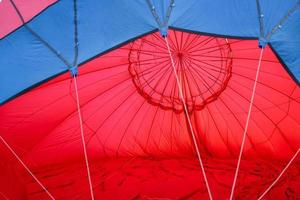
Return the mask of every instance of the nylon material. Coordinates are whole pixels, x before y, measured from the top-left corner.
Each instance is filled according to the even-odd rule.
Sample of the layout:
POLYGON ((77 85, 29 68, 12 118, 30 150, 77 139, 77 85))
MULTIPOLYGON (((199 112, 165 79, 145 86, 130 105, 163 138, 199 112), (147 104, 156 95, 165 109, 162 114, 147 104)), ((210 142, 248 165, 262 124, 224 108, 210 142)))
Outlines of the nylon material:
POLYGON ((58 58, 30 33, 23 27, 15 31, 19 34, 9 35, 5 39, 0 41, 1 48, 0 49, 1 56, 0 59, 0 71, 1 75, 0 82, 0 102, 4 102, 7 98, 12 96, 19 92, 22 88, 26 88, 38 82, 42 79, 45 79, 52 75, 58 71, 62 71, 66 69, 65 64, 61 62, 58 58), (17 56, 20 59, 16 59, 17 56), (40 58, 38 60, 35 58, 40 58))
MULTIPOLYGON (((196 161, 182 158, 161 160, 162 159, 145 159, 139 158, 129 159, 123 158, 117 160, 101 159, 92 163, 92 172, 99 182, 95 195, 95 199, 131 199, 135 197, 140 198, 167 198, 174 199, 178 198, 187 199, 207 199, 207 195, 204 190, 204 184, 198 184, 202 174, 197 172, 198 168, 196 161), (137 188, 138 190, 134 190, 131 188, 137 188), (157 191, 160 191, 159 195, 157 191)), ((88 194, 86 188, 86 183, 84 178, 84 166, 74 162, 67 165, 61 165, 40 171, 39 177, 49 185, 59 199, 71 199, 75 196, 80 199, 84 199, 88 194), (59 179, 59 183, 55 182, 59 179), (73 185, 73 187, 68 186, 73 185)), ((239 180, 240 184, 237 189, 238 193, 235 198, 248 199, 259 196, 256 194, 264 191, 278 174, 279 171, 284 167, 286 163, 281 162, 276 165, 269 162, 257 160, 254 163, 246 161, 242 168, 241 173, 244 178, 239 180), (262 183, 262 179, 266 181, 262 183)), ((280 188, 277 184, 264 198, 292 199, 297 197, 297 190, 299 187, 299 179, 297 175, 299 171, 295 165, 291 165, 280 181, 280 188)), ((206 162, 205 165, 210 173, 215 173, 211 178, 215 184, 215 199, 224 199, 223 194, 227 193, 226 187, 231 187, 229 180, 230 173, 233 169, 233 161, 229 160, 218 166, 206 162)), ((26 187, 19 185, 19 189, 27 189, 37 192, 32 192, 29 197, 31 199, 47 199, 43 192, 31 181, 30 177, 24 176, 24 182, 27 182, 26 187)), ((12 198, 16 193, 12 192, 7 196, 12 198)), ((300 162, 298 157, 295 162, 300 162)))
MULTIPOLYGON (((187 96, 187 92, 185 92, 185 97, 184 94, 184 90, 182 89, 182 85, 184 86, 183 82, 185 81, 184 76, 178 77, 178 73, 177 72, 178 68, 175 64, 167 37, 164 37, 169 55, 170 57, 171 63, 175 77, 177 86, 178 86, 178 90, 179 96, 181 100, 184 112, 185 117, 188 125, 188 132, 189 132, 192 139, 199 163, 203 176, 207 190, 209 198, 211 200, 213 199, 211 192, 211 191, 207 178, 206 171, 205 171, 201 155, 199 150, 197 141, 193 126, 191 120, 189 113, 188 106, 185 100, 187 96)), ((179 62, 183 62, 180 60, 184 55, 178 55, 179 62)), ((180 75, 185 72, 180 71, 180 75)), ((177 49, 180 50, 180 49, 181 48, 177 49)))
MULTIPOLYGON (((144 1, 135 1, 131 4, 119 2, 106 1, 98 4, 94 4, 93 8, 88 7, 88 2, 82 3, 78 2, 78 19, 79 23, 78 28, 78 37, 80 45, 78 63, 80 63, 106 50, 135 37, 140 34, 143 34, 152 30, 156 27, 152 16, 144 1), (97 18, 97 22, 102 23, 101 27, 97 25, 92 25, 87 21, 92 21, 97 18), (85 19, 85 23, 80 23, 81 19, 85 19), (105 9, 99 13, 98 9, 105 9), (112 17, 111 13, 116 13, 112 17), (93 43, 93 48, 90 47, 93 43), (127 31, 120 31, 122 29, 127 31), (110 29, 105 27, 111 27, 110 29)), ((62 72, 66 69, 64 65, 57 61, 57 58, 48 62, 44 60, 30 60, 20 53, 17 60, 15 60, 14 47, 8 44, 11 40, 18 41, 21 50, 26 45, 26 56, 32 51, 35 38, 29 37, 27 32, 22 30, 18 30, 0 41, 2 47, 1 50, 6 52, 1 55, 10 55, 9 57, 1 56, 0 61, 6 67, 9 63, 10 68, 3 68, 3 73, 5 77, 1 78, 2 87, 5 92, 1 93, 0 102, 3 102, 13 96, 37 83, 54 75, 62 72), (44 71, 40 72, 34 68, 38 62, 44 71), (12 82, 17 82, 14 87, 7 88, 12 82), (21 77, 28 77, 28 81, 23 79, 21 84, 21 77), (27 76, 34 71, 34 77, 27 76), (12 74, 16 80, 9 78, 12 74), (22 37, 26 39, 17 40, 22 37), (19 68, 27 69, 23 71, 19 68)), ((30 22, 29 26, 40 33, 42 38, 44 38, 64 57, 68 58, 69 62, 73 60, 74 54, 74 35, 73 8, 72 1, 61 1, 48 9, 37 18, 30 22), (49 32, 44 23, 45 20, 55 28, 52 28, 53 32, 49 32), (62 19, 59 19, 54 16, 62 17, 56 13, 65 13, 66 17, 62 19)), ((49 52, 49 55, 44 55, 52 58, 52 52, 49 52)), ((40 55, 35 57, 40 58, 40 55)))
MULTIPOLYGON (((3 0, 0 5, 0 27, 1 25, 0 34, 0 39, 4 37, 8 34, 15 30, 17 28, 22 25, 21 21, 18 16, 9 0, 3 0)), ((18 0, 14 0, 15 4, 17 5, 21 12, 23 16, 25 21, 28 21, 52 4, 56 2, 56 0, 27 0, 25 4, 23 1, 18 0)))
MULTIPOLYGON (((1 174, 1 179, 2 181, 0 183, 1 190, 0 195, 1 198, 7 199, 11 198, 12 199, 19 199, 26 198, 26 193, 23 189, 22 182, 20 178, 20 177, 17 176, 17 174, 12 167, 8 164, 1 162, 0 166, 1 174), (11 178, 14 177, 13 179, 11 178)), ((2 150, 1 153, 4 152, 4 144, 2 149, 2 143, 0 146, 0 150, 2 150)))
MULTIPOLYGON (((203 32, 213 34, 246 37, 260 37, 259 24, 256 2, 249 1, 247 2, 236 2, 240 6, 236 7, 234 2, 230 3, 226 2, 215 2, 196 1, 190 4, 187 4, 183 1, 176 1, 176 5, 172 13, 172 17, 170 20, 170 25, 176 27, 198 32, 203 32), (187 13, 196 13, 192 17, 187 13), (247 12, 247 15, 242 14, 247 12)), ((265 37, 283 17, 287 14, 288 10, 294 6, 297 2, 296 0, 292 0, 290 1, 265 1, 260 1, 263 17, 265 37)), ((295 66, 299 66, 297 45, 293 46, 288 43, 297 43, 299 33, 294 35, 292 32, 286 31, 283 37, 278 37, 280 44, 278 43, 281 47, 278 53, 283 61, 287 66, 287 71, 290 71, 291 76, 295 78, 299 83, 299 69, 295 66), (291 57, 297 58, 293 64, 289 61, 291 57), (287 53, 283 53, 283 51, 290 51, 287 53)), ((295 19, 293 25, 290 25, 296 29, 298 28, 298 23, 295 19)), ((265 45, 264 41, 262 40, 261 46, 265 45)), ((278 30, 282 31, 283 29, 278 30)))
POLYGON ((300 147, 297 152, 295 154, 291 159, 287 165, 285 167, 280 174, 274 181, 266 190, 258 199, 259 200, 260 200, 269 192, 282 176, 286 171, 290 165, 295 159, 298 155, 299 151, 300 153, 300 147))
POLYGON ((73 77, 74 85, 76 100, 77 110, 79 121, 80 128, 81 138, 83 149, 85 161, 87 173, 89 185, 91 197, 92 200, 94 200, 94 194, 92 182, 90 173, 90 169, 87 152, 86 148, 86 144, 85 139, 83 126, 82 115, 80 105, 80 103, 78 91, 77 79, 76 76, 73 77))
POLYGON ((152 15, 154 18, 158 26, 159 27, 163 26, 162 25, 162 22, 160 17, 157 13, 155 6, 154 6, 152 1, 151 0, 147 0, 147 2, 148 6, 151 11, 152 15))
POLYGON ((189 30, 214 34, 225 35, 237 36, 242 37, 259 37, 259 23, 257 19, 257 10, 255 1, 238 1, 226 2, 221 0, 219 1, 207 1, 209 0, 193 1, 188 4, 183 0, 175 1, 176 5, 172 12, 172 16, 170 19, 170 26, 189 30), (194 15, 190 15, 191 12, 194 15))
POLYGON ((261 48, 258 64, 256 71, 255 79, 254 80, 254 84, 252 89, 251 100, 250 98, 249 108, 247 113, 247 117, 243 133, 243 138, 241 142, 241 146, 240 148, 238 160, 234 178, 231 192, 230 196, 230 200, 234 199, 233 198, 234 193, 236 185, 236 182, 238 175, 240 167, 241 160, 244 150, 245 143, 246 139, 247 131, 248 133, 249 122, 251 117, 254 100, 255 95, 256 91, 257 83, 261 66, 261 62, 263 57, 264 48, 261 48))
POLYGON ((161 21, 163 25, 166 19, 166 15, 168 8, 170 4, 170 0, 161 1, 159 0, 153 0, 152 2, 154 7, 155 7, 157 13, 161 20, 161 21))
POLYGON ((146 1, 142 0, 129 2, 125 0, 119 1, 113 1, 107 0, 100 3, 93 4, 93 8, 87 3, 78 2, 78 21, 84 19, 85 23, 84 23, 80 23, 78 29, 79 34, 78 38, 80 43, 79 56, 79 62, 81 62, 113 47, 135 37, 146 33, 157 28, 157 24, 148 7, 146 1), (95 20, 93 19, 97 19, 97 23, 101 24, 101 26, 91 23, 86 23, 86 22, 95 20), (94 44, 92 49, 90 44, 94 44))
MULTIPOLYGON (((101 23, 102 25, 89 26, 85 25, 94 23, 79 23, 79 40, 82 49, 80 53, 79 63, 84 61, 121 43, 138 35, 154 29, 157 25, 146 4, 145 1, 135 1, 129 5, 124 2, 108 2, 102 4, 106 7, 104 12, 99 12, 95 9, 102 9, 95 4, 92 8, 87 8, 88 2, 83 5, 79 4, 79 15, 78 20, 85 19, 85 21, 92 21, 97 18, 97 23, 101 23), (126 9, 126 13, 121 11, 126 9), (111 13, 116 14, 111 17, 111 13), (89 45, 93 44, 93 48, 89 45)), ((203 1, 197 1, 187 4, 182 1, 177 1, 170 19, 170 25, 180 28, 185 28, 192 31, 200 31, 215 34, 220 34, 247 37, 257 37, 259 34, 259 27, 255 2, 239 2, 239 8, 235 7, 231 4, 218 2, 208 4, 203 1), (221 21, 217 13, 222 13, 221 21), (246 17, 239 12, 247 13, 246 17), (191 18, 190 13, 198 13, 192 16, 191 18), (212 8, 215 12, 211 12, 212 8), (236 11, 229 11, 233 9, 236 11)), ((70 23, 66 23, 67 27, 57 31, 58 35, 52 39, 53 35, 47 32, 43 23, 44 20, 38 20, 34 19, 32 24, 36 24, 35 30, 42 30, 40 34, 48 40, 62 55, 72 59, 74 45, 72 43, 72 39, 68 40, 66 38, 73 38, 73 24, 69 18, 70 23)), ((285 36, 280 39, 278 35, 275 40, 282 44, 275 44, 281 46, 278 53, 287 67, 292 69, 287 69, 295 79, 299 79, 299 71, 297 70, 298 62, 297 45, 290 44, 293 40, 297 39, 298 32, 296 31, 295 36, 291 37, 292 32, 286 32, 281 34, 285 36)), ((43 78, 36 74, 36 80, 26 84, 17 85, 13 92, 4 95, 1 102, 17 94, 27 88, 39 82, 63 71, 64 70, 47 71, 48 76, 43 78)), ((50 10, 64 10, 65 8, 58 6, 65 4, 67 1, 61 1, 44 12, 55 13, 50 10)), ((55 18, 54 14, 50 17, 43 13, 42 18, 50 22, 55 26, 62 20, 57 20, 53 22, 52 18, 55 18)), ((70 12, 62 12, 71 17, 72 13, 70 8, 70 12)), ((5 45, 6 51, 12 51, 8 45, 5 45)), ((26 62, 19 57, 20 62, 23 66, 26 62)), ((10 69, 15 68, 12 64, 8 70, 11 75, 10 69)), ((16 31, 13 35, 21 33, 23 31, 16 31)), ((30 68, 31 64, 30 62, 25 68, 30 68)), ((295 30, 298 26, 291 25, 295 30)), ((292 21, 297 24, 297 20, 292 21)), ((10 82, 5 82, 6 86, 10 82)))
POLYGON ((55 199, 52 195, 45 187, 36 177, 27 166, 22 160, 15 152, 11 147, 5 140, 1 135, 0 138, 1 142, 5 145, 10 152, 26 170, 30 175, 36 182, 45 192, 49 197, 50 199, 55 200, 55 199))
MULTIPOLYGON (((79 69, 80 97, 89 158, 91 162, 91 172, 97 183, 95 187, 95 198, 116 199, 178 198, 207 199, 208 195, 198 168, 186 121, 176 88, 175 79, 169 78, 171 66, 164 42, 158 32, 134 41, 86 63, 79 69)), ((229 197, 236 160, 245 123, 259 54, 256 41, 227 39, 210 37, 170 31, 170 43, 193 124, 196 130, 200 151, 204 158, 204 166, 208 171, 208 179, 212 186, 213 197, 224 200, 229 197)), ((46 187, 51 189, 55 197, 63 199, 85 199, 89 194, 85 171, 75 100, 75 92, 67 72, 31 90, 0 107, 0 134, 7 140, 46 187)), ((241 166, 234 199, 248 199, 259 197, 271 184, 299 148, 300 139, 295 132, 300 131, 299 104, 300 90, 297 84, 286 71, 299 83, 299 23, 299 8, 271 38, 271 45, 284 65, 280 63, 270 48, 266 46, 256 93, 241 166)), ((79 40, 79 64, 128 40, 155 29, 157 25, 145 1, 107 1, 100 2, 78 2, 79 40)), ((42 44, 22 27, 0 41, 0 102, 37 83, 65 70, 65 65, 42 44)), ((174 27, 212 34, 259 38, 259 26, 255 1, 210 2, 206 0, 185 2, 178 0, 171 15, 170 24, 174 27)), ((71 7, 66 0, 53 6, 29 23, 45 38, 72 61, 74 50, 74 26, 71 7), (66 28, 57 34, 44 29, 46 20, 55 27, 54 10, 66 17, 56 24, 66 23, 66 28)), ((3 184, 11 179, 17 180, 12 187, 21 192, 22 198, 45 199, 45 194, 20 165, 14 163, 0 144, 1 156, 15 172, 8 178, 2 175, 8 170, 0 166, 0 197, 14 198, 15 192, 3 184)), ((267 194, 265 198, 296 199, 299 195, 299 157, 297 157, 280 179, 279 183, 267 194)), ((276 3, 269 1, 263 1, 264 24, 268 30, 283 17, 295 1, 276 3)), ((161 12, 167 8, 162 2, 156 1, 161 12)))
POLYGON ((156 21, 162 37, 166 37, 168 34, 168 24, 171 13, 174 6, 174 2, 173 0, 163 1, 152 1, 148 0, 147 2, 152 14, 156 21))
POLYGON ((256 0, 257 7, 258 17, 260 28, 260 38, 264 38, 264 16, 262 12, 259 0, 256 0))
POLYGON ((58 2, 55 6, 51 7, 45 11, 37 18, 31 22, 28 23, 28 26, 39 35, 42 39, 46 41, 58 52, 69 62, 67 63, 72 63, 75 55, 74 46, 75 46, 74 41, 74 16, 73 1, 68 1, 65 0, 58 2), (59 15, 56 13, 61 13, 59 15))
MULTIPOLYGON (((80 67, 79 81, 83 83, 82 88, 88 89, 80 89, 83 117, 89 124, 87 135, 90 139, 93 147, 107 145, 103 150, 99 149, 103 154, 114 155, 117 151, 121 155, 129 155, 125 152, 134 152, 138 155, 146 155, 152 151, 166 153, 171 150, 167 141, 169 132, 163 132, 163 138, 159 139, 154 136, 164 129, 160 126, 169 126, 172 122, 175 130, 179 131, 179 123, 184 127, 185 133, 184 117, 173 115, 167 103, 162 107, 153 110, 155 99, 151 100, 154 104, 144 102, 146 97, 136 91, 137 87, 132 81, 131 76, 128 72, 128 46, 124 46, 121 52, 117 50, 108 55, 86 64, 86 69, 80 67), (89 127, 103 135, 101 140, 97 141, 89 127), (151 134, 147 149, 141 149, 140 144, 147 143, 147 134, 151 134), (144 129, 148 131, 139 133, 140 140, 133 135, 128 137, 140 129, 144 129), (108 123, 107 117, 116 119, 112 123, 108 123), (152 126, 152 130, 148 133, 152 120, 156 116, 152 126), (122 140, 122 133, 127 129, 126 137, 122 140), (117 55, 121 59, 111 62, 117 55), (115 100, 114 91, 118 94, 119 98, 115 100), (121 119, 125 114, 129 119, 121 119), (137 146, 125 145, 137 143, 137 146), (129 122, 134 123, 127 128, 129 122), (113 77, 114 83, 108 78, 113 77), (111 106, 105 106, 109 101, 111 106), (121 115, 116 114, 115 108, 121 115), (102 76, 103 80, 96 80, 102 76), (145 119, 149 123, 142 123, 145 119), (119 147, 119 140, 123 141, 119 147), (104 123, 101 127, 99 121, 104 123), (104 69, 99 72, 99 67, 104 69), (168 117, 172 119, 165 121, 168 117), (97 91, 93 88, 97 86, 97 91)), ((258 103, 253 106, 253 119, 250 120, 249 135, 250 144, 246 144, 245 154, 255 155, 263 149, 265 150, 259 154, 263 157, 275 155, 283 158, 285 153, 274 147, 280 146, 288 152, 296 148, 298 139, 293 137, 291 129, 297 129, 297 102, 289 98, 296 98, 299 93, 298 88, 283 70, 269 48, 266 52, 266 57, 263 61, 261 74, 262 80, 258 82, 257 97, 258 103), (272 134, 274 127, 278 124, 280 128, 275 129, 278 137, 272 134), (292 112, 289 116, 285 116, 287 112, 292 112), (254 148, 250 146, 255 144, 259 145, 254 148), (267 71, 272 66, 272 72, 267 71), (286 122, 289 126, 283 126, 286 122), (276 107, 273 105, 282 105, 276 107), (295 142, 290 144, 291 140, 295 142)), ((209 103, 202 111, 207 114, 194 113, 198 124, 205 129, 200 132, 211 130, 204 143, 209 153, 218 156, 235 156, 239 147, 238 143, 241 139, 241 135, 235 133, 241 133, 245 119, 251 93, 251 87, 255 70, 246 66, 255 66, 259 49, 252 52, 250 59, 246 59, 250 51, 234 51, 234 49, 239 49, 239 42, 231 44, 235 57, 233 61, 235 67, 226 90, 221 93, 220 100, 209 103), (226 136, 220 135, 221 130, 225 130, 226 136), (216 125, 212 122, 216 120, 216 125), (215 142, 210 142, 210 138, 215 142)), ((45 151, 54 151, 53 147, 64 143, 72 138, 72 144, 66 149, 76 146, 78 137, 71 133, 77 133, 77 127, 68 128, 76 118, 72 113, 72 104, 66 102, 73 102, 69 95, 69 79, 63 79, 33 90, 36 100, 30 102, 34 105, 39 104, 40 108, 33 109, 28 107, 24 117, 31 117, 30 113, 35 112, 49 104, 53 106, 65 105, 65 112, 57 118, 46 113, 54 109, 59 111, 59 108, 48 108, 41 113, 47 114, 43 120, 37 115, 33 116, 32 120, 37 120, 34 125, 41 128, 30 134, 35 135, 36 140, 27 139, 20 136, 19 140, 24 142, 24 149, 33 145, 43 138, 36 147, 36 152, 45 151), (53 93, 48 91, 45 97, 45 88, 63 96, 51 97, 53 93), (42 137, 50 130, 50 134, 46 138, 42 137), (38 96, 44 100, 40 104, 38 96), (57 101, 51 100, 58 97, 57 101), (50 124, 44 127, 44 123, 50 124)), ((174 153, 179 152, 183 153, 191 151, 186 148, 188 138, 180 131, 173 137, 177 141, 172 148, 174 153)), ((25 95, 18 101, 25 101, 19 106, 15 106, 16 111, 22 109, 31 93, 25 95)), ((32 123, 21 123, 14 132, 25 129, 29 130, 32 123)), ((255 48, 256 42, 244 41, 249 47, 255 48)), ((152 94, 144 90, 145 94, 152 94)), ((13 122, 7 121, 8 125, 13 122)), ((52 158, 58 160, 57 156, 52 158)), ((67 158, 62 156, 62 160, 67 158)))
MULTIPOLYGON (((178 101, 178 92, 168 53, 163 38, 157 33, 153 33, 130 43, 92 60, 80 67, 78 77, 81 109, 92 178, 96 199, 101 198, 109 199, 156 198, 186 198, 207 199, 208 197, 190 139, 186 120, 178 101)), ((238 152, 247 115, 260 50, 257 46, 257 41, 228 39, 203 36, 171 30, 168 38, 175 63, 183 88, 197 140, 214 198, 225 199, 229 197, 238 152)), ((74 84, 70 79, 69 71, 37 87, 0 107, 0 133, 12 146, 45 187, 49 188, 54 197, 64 199, 85 199, 90 193, 84 164, 75 98, 74 84)), ((299 128, 299 105, 300 89, 284 69, 270 48, 266 47, 264 54, 245 146, 234 198, 250 199, 263 193, 300 146, 300 140, 295 133, 299 128)), ((298 195, 299 181, 298 157, 266 197, 293 198, 298 195)), ((43 199, 45 194, 17 163, 11 165, 21 176, 15 187, 24 192, 24 196, 31 199, 43 199)), ((11 198, 14 194, 6 188, 0 191, 11 198)), ((4 154, 8 161, 13 159, 4 154)))
POLYGON ((294 0, 284 1, 285 0, 265 1, 261 0, 259 1, 261 8, 262 13, 264 16, 264 30, 265 36, 272 31, 272 30, 289 11, 292 7, 294 7, 297 2, 299 2, 298 0, 294 0))
POLYGON ((300 20, 300 10, 298 9, 292 16, 288 18, 286 22, 283 25, 281 29, 274 33, 274 34, 271 38, 271 44, 274 49, 280 57, 286 66, 288 71, 290 71, 291 75, 295 78, 299 85, 300 81, 300 67, 299 69, 300 63, 300 49, 298 49, 298 48, 300 44, 300 26, 294 24, 299 24, 300 20))

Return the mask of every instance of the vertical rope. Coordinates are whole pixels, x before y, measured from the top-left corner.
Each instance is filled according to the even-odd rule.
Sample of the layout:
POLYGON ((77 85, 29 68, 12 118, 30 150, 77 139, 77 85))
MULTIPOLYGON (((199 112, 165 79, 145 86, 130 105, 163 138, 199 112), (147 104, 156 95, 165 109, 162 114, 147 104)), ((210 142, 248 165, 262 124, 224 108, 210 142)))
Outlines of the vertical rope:
POLYGON ((90 172, 90 169, 88 159, 87 153, 85 140, 84 135, 83 124, 81 112, 79 98, 78 91, 77 80, 76 76, 73 76, 75 90, 76 98, 77 108, 79 121, 80 125, 80 129, 82 142, 84 153, 85 160, 87 172, 89 185, 90 191, 91 199, 94 200, 94 194, 92 184, 90 172))
POLYGON ((252 108, 255 94, 257 83, 257 82, 259 75, 261 64, 264 48, 261 48, 259 60, 257 69, 255 79, 254 86, 253 86, 251 98, 248 112, 246 122, 245 128, 244 129, 242 141, 240 150, 238 160, 236 169, 233 183, 230 196, 230 200, 232 200, 236 184, 237 179, 240 166, 241 159, 243 152, 246 139, 246 135, 248 130, 248 127, 251 115, 252 108))
POLYGON ((258 199, 259 200, 261 200, 272 188, 278 181, 282 176, 291 164, 295 159, 299 153, 300 151, 300 147, 295 154, 288 163, 279 175, 274 181, 266 190, 258 199))
POLYGON ((47 189, 37 178, 27 166, 17 154, 10 146, 1 135, 0 138, 0 139, 3 143, 9 150, 17 159, 20 163, 27 171, 32 177, 42 188, 47 194, 50 198, 50 199, 55 200, 55 198, 53 196, 47 189))
POLYGON ((85 162, 88 178, 90 194, 92 200, 94 200, 94 194, 92 182, 91 177, 90 169, 87 152, 86 148, 86 144, 84 134, 83 124, 82 115, 80 107, 80 102, 78 93, 77 76, 77 68, 79 44, 78 37, 78 23, 77 4, 77 0, 73 0, 74 18, 74 55, 73 66, 75 67, 70 69, 71 73, 73 76, 75 89, 76 97, 77 108, 78 116, 80 127, 81 139, 83 147, 85 162))
POLYGON ((183 104, 185 114, 188 122, 189 128, 191 132, 193 143, 195 147, 198 159, 201 169, 205 182, 209 197, 210 200, 214 199, 212 197, 212 196, 209 184, 207 178, 206 173, 204 167, 199 149, 197 143, 195 135, 191 121, 186 103, 184 97, 182 89, 178 76, 174 61, 172 56, 167 37, 164 37, 168 51, 169 55, 172 65, 173 70, 176 80, 177 85, 179 90, 179 94, 182 102, 183 104))

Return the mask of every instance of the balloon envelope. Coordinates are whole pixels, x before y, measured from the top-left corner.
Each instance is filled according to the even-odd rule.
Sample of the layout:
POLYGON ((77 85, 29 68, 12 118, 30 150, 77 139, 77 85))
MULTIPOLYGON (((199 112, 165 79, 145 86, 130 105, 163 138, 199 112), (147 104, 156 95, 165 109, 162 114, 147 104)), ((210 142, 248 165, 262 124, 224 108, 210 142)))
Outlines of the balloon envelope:
MULTIPOLYGON (((79 38, 86 36, 79 45, 79 65, 77 79, 85 141, 95 199, 208 199, 208 193, 199 164, 193 139, 194 131, 196 144, 200 151, 207 177, 214 199, 225 199, 229 197, 250 105, 261 50, 255 38, 231 38, 196 32, 190 26, 189 31, 176 28, 175 25, 188 26, 190 18, 184 23, 184 17, 172 22, 174 26, 169 29, 167 39, 170 46, 170 54, 164 39, 157 30, 151 28, 153 23, 141 23, 127 32, 120 31, 111 37, 100 31, 99 39, 105 35, 107 40, 97 39, 97 30, 81 30, 82 21, 87 11, 88 4, 78 3, 79 23, 79 38), (177 72, 178 81, 175 77, 173 66, 177 72), (138 33, 140 36, 125 40, 138 33), (193 129, 188 125, 189 118, 193 129), (181 97, 181 91, 184 98, 184 103, 181 97), (170 57, 174 60, 174 67, 170 57)), ((0 108, 0 134, 36 177, 56 199, 87 199, 90 194, 79 122, 74 80, 61 61, 57 61, 54 54, 48 53, 40 43, 29 42, 31 37, 22 26, 14 32, 7 34, 20 25, 16 23, 3 32, 2 46, 0 48, 8 58, 10 68, 4 67, 7 75, 3 82, 2 104, 0 108), (14 46, 11 41, 21 42, 15 60, 10 58, 14 46), (21 70, 16 67, 30 66, 27 70, 21 70), (18 76, 15 84, 10 83, 15 79, 11 74, 18 76), (29 51, 22 52, 23 47, 29 51)), ((275 48, 271 45, 264 48, 242 159, 234 195, 236 199, 257 199, 270 185, 300 147, 299 131, 300 91, 296 75, 291 72, 291 65, 286 65, 275 48)), ((47 194, 1 142, 0 149, 2 160, 0 164, 0 197, 11 199, 48 199, 47 194)), ((297 157, 278 182, 265 197, 271 199, 295 199, 299 198, 300 176, 299 158, 297 157)), ((61 16, 63 8, 74 4, 67 1, 62 1, 45 10, 29 24, 36 28, 56 10, 61 16)), ((55 40, 57 47, 62 48, 66 57, 74 55, 69 46, 64 46, 69 39, 61 43, 52 35, 50 25, 47 33, 43 28, 35 29, 39 34, 46 36, 49 41, 55 40)), ((134 2, 130 9, 142 8, 149 12, 149 8, 134 2)), ((139 12, 123 18, 137 19, 139 12)), ((113 7, 115 3, 106 2, 105 6, 113 7)), ((147 13, 141 18, 145 20, 152 14, 147 13)), ((174 10, 174 19, 179 14, 179 10, 174 10)), ((108 27, 112 28, 119 22, 115 22, 108 27)), ((42 10, 45 6, 41 5, 36 10, 42 10)), ((9 2, 3 1, 11 8, 9 2)), ((36 15, 39 11, 32 10, 36 15)))

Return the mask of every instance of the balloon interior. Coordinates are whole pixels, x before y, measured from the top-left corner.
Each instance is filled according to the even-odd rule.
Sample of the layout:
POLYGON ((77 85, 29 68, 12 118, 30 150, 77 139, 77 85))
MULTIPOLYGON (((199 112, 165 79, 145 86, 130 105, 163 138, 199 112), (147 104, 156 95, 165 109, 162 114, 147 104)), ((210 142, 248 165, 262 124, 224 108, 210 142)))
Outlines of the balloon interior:
POLYGON ((295 0, 279 1, 198 1, 168 0, 108 1, 45 0, 41 1, 1 0, 0 5, 0 108, 0 199, 156 199, 300 199, 300 85, 300 2, 295 0))

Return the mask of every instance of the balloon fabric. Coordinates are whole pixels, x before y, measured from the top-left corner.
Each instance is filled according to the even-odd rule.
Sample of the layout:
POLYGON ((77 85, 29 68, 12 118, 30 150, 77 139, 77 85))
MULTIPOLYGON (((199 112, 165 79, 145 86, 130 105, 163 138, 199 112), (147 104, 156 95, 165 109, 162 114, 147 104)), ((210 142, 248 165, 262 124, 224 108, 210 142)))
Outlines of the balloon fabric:
POLYGON ((0 130, 0 199, 195 199, 300 199, 300 87, 300 2, 295 0, 251 1, 159 0, 118 1, 32 0, 24 2, 20 0, 2 0, 0 4, 0 130))

